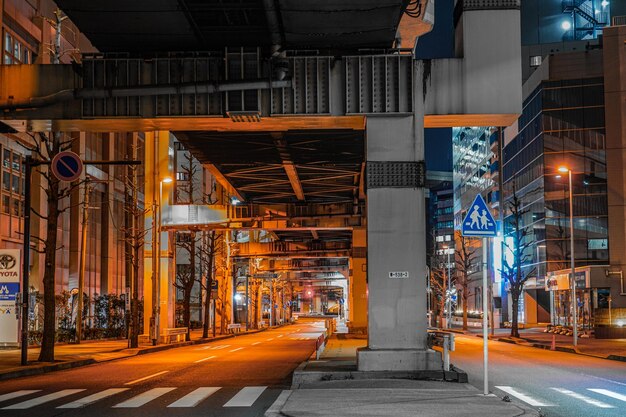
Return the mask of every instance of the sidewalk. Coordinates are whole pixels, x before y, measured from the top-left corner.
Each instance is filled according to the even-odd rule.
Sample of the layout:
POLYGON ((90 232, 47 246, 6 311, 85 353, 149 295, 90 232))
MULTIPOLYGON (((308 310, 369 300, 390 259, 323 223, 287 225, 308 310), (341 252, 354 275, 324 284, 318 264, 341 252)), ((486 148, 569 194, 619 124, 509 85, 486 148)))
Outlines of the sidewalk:
MULTIPOLYGON (((535 327, 537 328, 520 329, 520 339, 510 337, 510 329, 505 328, 499 329, 495 329, 495 340, 546 349, 551 349, 553 336, 555 340, 556 350, 560 351, 592 356, 605 359, 622 361, 626 361, 626 339, 601 339, 578 337, 578 345, 574 348, 572 336, 558 335, 542 332, 546 327, 535 327)), ((463 331, 457 328, 451 330, 482 337, 482 329, 471 329, 467 331, 463 331)))
MULTIPOLYGON (((37 363, 40 347, 29 347, 28 352, 29 365, 25 366, 20 366, 21 353, 20 349, 0 350, 0 380, 4 380, 19 377, 39 374, 123 358, 185 346, 206 343, 216 340, 234 337, 236 335, 219 335, 203 339, 201 328, 191 331, 191 341, 166 344, 160 344, 156 346, 149 344, 140 344, 138 348, 129 349, 127 339, 99 341, 83 341, 79 344, 59 344, 55 346, 55 362, 37 363)), ((242 335, 262 331, 262 329, 238 333, 242 335)))
POLYGON ((366 339, 335 334, 327 340, 326 347, 319 360, 310 360, 301 364, 294 373, 292 390, 284 391, 264 415, 268 417, 290 416, 295 417, 328 416, 346 417, 367 416, 390 416, 407 417, 412 416, 462 417, 472 416, 483 417, 538 416, 535 412, 501 400, 495 395, 484 396, 474 387, 466 383, 443 381, 444 373, 439 371, 436 380, 418 380, 419 376, 407 371, 404 376, 397 372, 360 372, 356 370, 356 349, 367 345, 366 339))

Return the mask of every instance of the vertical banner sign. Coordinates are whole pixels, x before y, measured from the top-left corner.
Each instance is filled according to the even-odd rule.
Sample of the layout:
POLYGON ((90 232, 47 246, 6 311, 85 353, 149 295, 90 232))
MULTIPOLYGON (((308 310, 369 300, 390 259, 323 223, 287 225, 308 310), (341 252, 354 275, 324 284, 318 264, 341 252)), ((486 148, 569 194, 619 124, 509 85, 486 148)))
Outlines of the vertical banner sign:
POLYGON ((20 291, 20 278, 21 272, 20 249, 0 249, 0 346, 13 346, 18 344, 18 322, 16 314, 16 299, 17 295, 20 291))

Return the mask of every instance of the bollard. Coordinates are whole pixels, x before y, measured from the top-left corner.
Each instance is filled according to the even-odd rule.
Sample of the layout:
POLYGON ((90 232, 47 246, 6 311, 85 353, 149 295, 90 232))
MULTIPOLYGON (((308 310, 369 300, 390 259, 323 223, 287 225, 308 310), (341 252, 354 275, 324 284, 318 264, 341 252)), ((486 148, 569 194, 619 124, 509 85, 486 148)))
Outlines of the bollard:
POLYGON ((550 351, 551 350, 553 351, 556 350, 556 342, 555 337, 556 337, 554 333, 552 335, 552 339, 550 351))
POLYGON ((443 337, 443 353, 444 367, 444 371, 450 371, 449 346, 450 348, 450 335, 446 333, 443 337))

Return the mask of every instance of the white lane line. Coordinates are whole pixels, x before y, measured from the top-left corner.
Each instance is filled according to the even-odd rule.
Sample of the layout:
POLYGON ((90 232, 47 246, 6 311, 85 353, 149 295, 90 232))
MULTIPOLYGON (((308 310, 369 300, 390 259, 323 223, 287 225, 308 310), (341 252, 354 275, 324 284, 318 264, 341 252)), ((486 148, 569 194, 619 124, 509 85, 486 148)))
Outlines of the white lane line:
POLYGON ((266 390, 267 386, 254 386, 250 387, 245 387, 242 389, 226 403, 223 407, 249 407, 259 398, 262 393, 266 390))
POLYGON ((276 337, 280 338, 284 336, 285 335, 281 334, 276 337))
POLYGON ((221 345, 213 347, 212 349, 221 349, 226 348, 232 346, 228 344, 226 345, 221 345))
POLYGON ((181 408, 194 407, 202 401, 218 391, 222 387, 200 387, 171 404, 166 407, 171 408, 181 408))
POLYGON ((273 338, 269 338, 265 340, 270 341, 274 340, 274 338, 273 338))
POLYGON ((0 402, 16 398, 34 393, 41 391, 42 390, 20 390, 18 391, 17 391, 1 395, 0 396, 0 402))
POLYGON ((145 392, 113 406, 113 408, 137 408, 177 388, 169 387, 166 388, 155 388, 145 392))
POLYGON ((605 378, 592 375, 582 374, 584 376, 593 378, 612 383, 624 386, 626 386, 626 383, 621 382, 605 378))
POLYGON ((43 404, 47 402, 53 401, 79 392, 85 391, 85 389, 69 389, 65 390, 58 391, 54 393, 46 395, 22 402, 15 404, 2 408, 3 410, 10 409, 26 409, 43 404))
POLYGON ((555 406, 552 404, 546 403, 536 399, 528 395, 524 394, 509 386, 494 386, 497 388, 507 393, 528 404, 532 406, 542 407, 551 406, 555 406))
POLYGON ((626 395, 621 394, 608 390, 604 389, 588 388, 588 390, 603 395, 626 402, 626 395))
POLYGON ((614 408, 613 406, 603 402, 572 391, 567 389, 561 388, 552 387, 551 389, 563 394, 582 401, 600 408, 614 408))
POLYGON ((240 348, 236 348, 228 352, 232 352, 230 353, 234 352, 244 349, 243 347, 238 347, 240 348))
POLYGON ((56 408, 63 409, 70 409, 81 408, 105 398, 112 396, 125 391, 130 388, 111 388, 91 395, 75 401, 62 405, 56 408))
POLYGON ((170 371, 165 370, 167 371, 162 371, 136 380, 125 383, 124 385, 132 385, 160 375, 161 375, 166 373, 170 371))
POLYGON ((209 357, 203 358, 194 362, 195 363, 199 363, 218 357, 216 356, 211 356, 209 357))
POLYGON ((253 346, 254 346, 259 344, 263 342, 256 342, 251 344, 253 346))

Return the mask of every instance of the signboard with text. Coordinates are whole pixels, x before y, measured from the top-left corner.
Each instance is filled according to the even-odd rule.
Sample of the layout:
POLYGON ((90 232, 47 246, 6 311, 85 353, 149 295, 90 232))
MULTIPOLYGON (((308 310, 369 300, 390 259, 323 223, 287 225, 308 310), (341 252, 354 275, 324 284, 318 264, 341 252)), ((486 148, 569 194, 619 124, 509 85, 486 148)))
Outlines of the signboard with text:
POLYGON ((20 249, 0 249, 0 346, 13 346, 18 344, 18 322, 16 314, 16 301, 17 295, 20 291, 20 276, 21 272, 20 253, 20 249))

